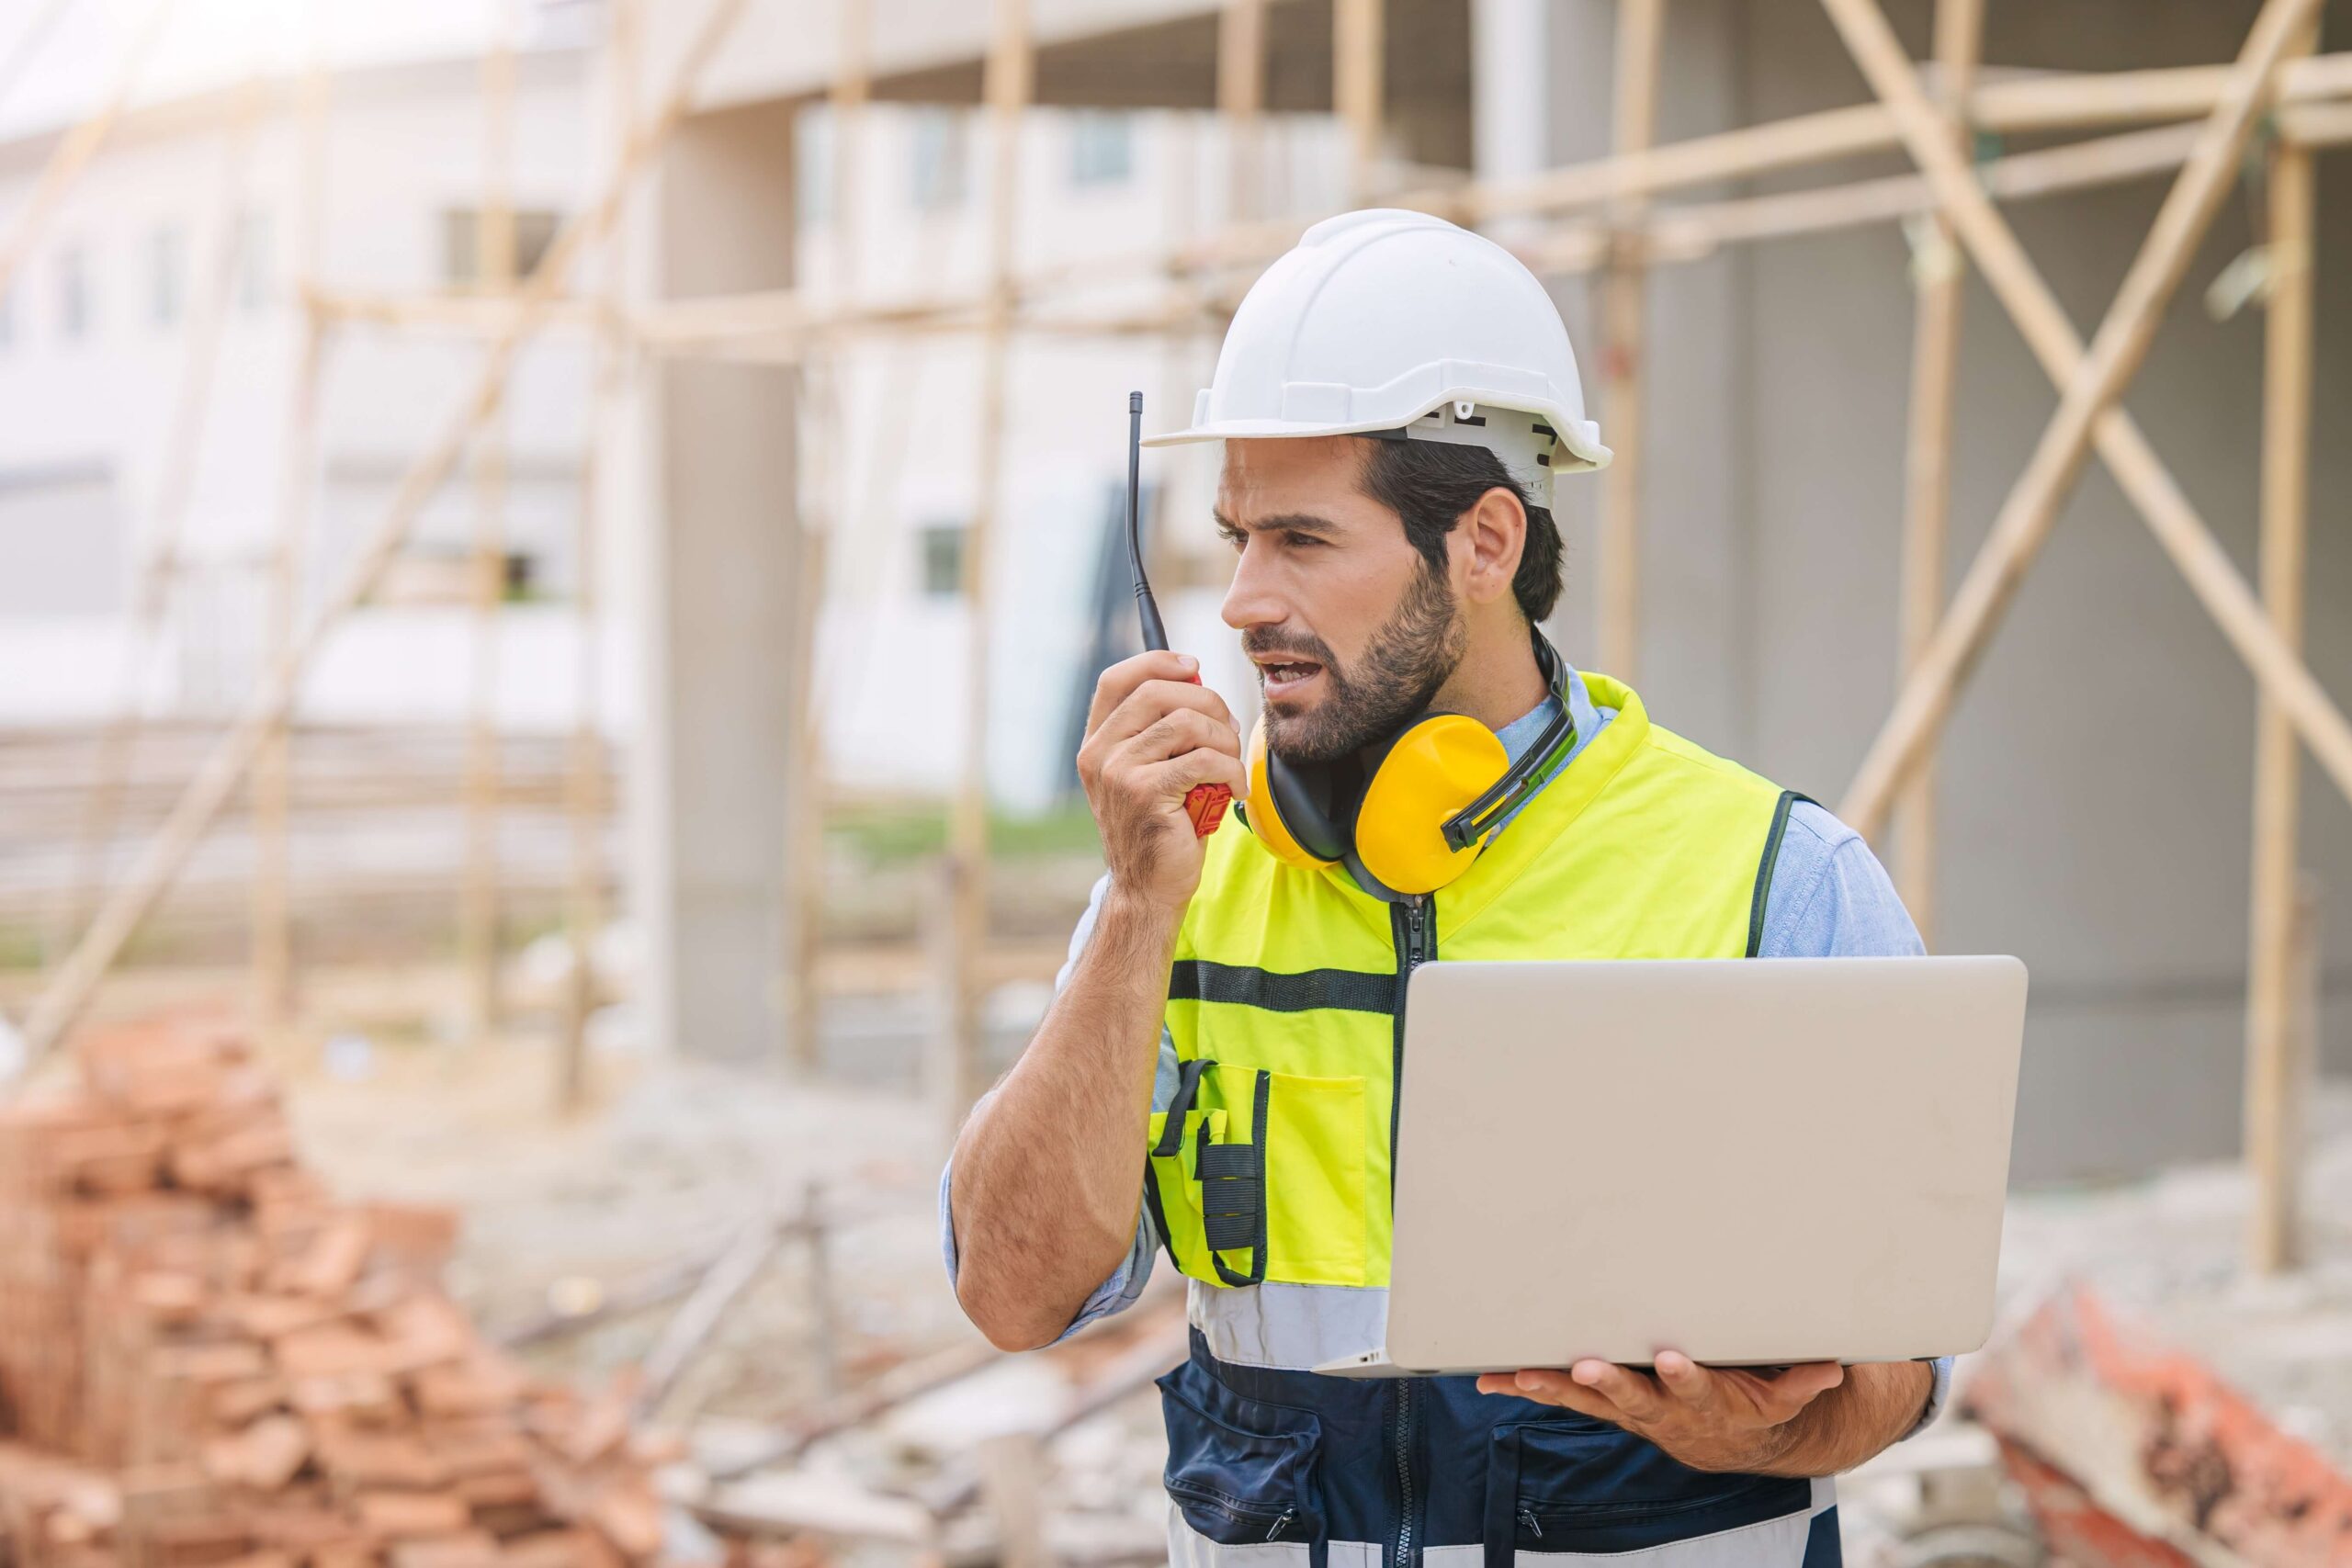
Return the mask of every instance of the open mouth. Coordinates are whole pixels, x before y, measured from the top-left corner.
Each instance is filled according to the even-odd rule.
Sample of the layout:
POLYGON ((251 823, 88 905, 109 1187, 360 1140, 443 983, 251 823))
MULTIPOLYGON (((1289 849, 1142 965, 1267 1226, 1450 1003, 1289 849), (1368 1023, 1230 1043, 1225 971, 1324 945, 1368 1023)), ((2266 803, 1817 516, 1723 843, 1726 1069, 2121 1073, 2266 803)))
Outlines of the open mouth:
POLYGON ((1265 661, 1260 663, 1263 696, 1270 702, 1296 695, 1323 672, 1323 665, 1310 661, 1265 661))

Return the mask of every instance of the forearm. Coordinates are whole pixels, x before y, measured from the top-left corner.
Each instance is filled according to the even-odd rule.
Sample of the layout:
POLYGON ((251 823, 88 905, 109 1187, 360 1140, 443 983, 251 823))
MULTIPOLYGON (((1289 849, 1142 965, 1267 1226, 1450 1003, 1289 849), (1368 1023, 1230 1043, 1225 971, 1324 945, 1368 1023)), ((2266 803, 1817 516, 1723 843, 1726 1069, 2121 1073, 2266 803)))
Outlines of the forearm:
POLYGON ((1857 1467, 1909 1432, 1921 1417, 1934 1386, 1934 1369, 1922 1362, 1863 1363, 1849 1367, 1843 1382, 1817 1396, 1781 1428, 1787 1442, 1756 1471, 1764 1474, 1812 1477, 1836 1474, 1857 1467))
POLYGON ((1106 895, 1091 938, 1029 1046, 995 1092, 965 1125, 955 1151, 951 1195, 957 1256, 957 1295, 967 1314, 995 1344, 1015 1349, 1048 1343, 1066 1328, 1095 1287, 1122 1263, 1133 1242, 1142 1184, 1146 1128, 1170 964, 1180 912, 1124 899, 1114 884, 1106 895))

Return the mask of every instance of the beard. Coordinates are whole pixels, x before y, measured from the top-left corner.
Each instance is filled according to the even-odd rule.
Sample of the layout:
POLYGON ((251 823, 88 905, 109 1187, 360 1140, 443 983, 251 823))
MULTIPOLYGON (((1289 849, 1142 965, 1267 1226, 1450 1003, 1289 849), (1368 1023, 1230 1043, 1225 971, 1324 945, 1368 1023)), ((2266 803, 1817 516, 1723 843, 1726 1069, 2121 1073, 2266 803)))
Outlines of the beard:
POLYGON ((1325 642, 1316 637, 1255 630, 1243 636, 1244 650, 1253 655, 1292 653, 1320 665, 1330 685, 1322 702, 1306 713, 1284 716, 1269 704, 1263 712, 1269 748, 1288 763, 1328 765, 1387 739, 1428 707, 1464 657, 1468 636, 1445 578, 1424 564, 1388 620, 1374 633, 1353 671, 1343 669, 1325 642))

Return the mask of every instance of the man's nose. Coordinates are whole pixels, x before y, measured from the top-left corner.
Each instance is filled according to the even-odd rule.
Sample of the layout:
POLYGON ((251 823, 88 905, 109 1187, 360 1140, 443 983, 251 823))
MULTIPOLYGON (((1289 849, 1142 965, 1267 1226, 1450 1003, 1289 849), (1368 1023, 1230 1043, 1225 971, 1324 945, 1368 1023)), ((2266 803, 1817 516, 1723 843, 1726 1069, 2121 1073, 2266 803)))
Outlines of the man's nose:
POLYGON ((1273 576, 1252 546, 1245 546, 1238 557, 1233 577, 1221 607, 1222 619, 1234 629, 1245 631, 1253 626, 1278 624, 1289 618, 1290 607, 1277 590, 1273 576))

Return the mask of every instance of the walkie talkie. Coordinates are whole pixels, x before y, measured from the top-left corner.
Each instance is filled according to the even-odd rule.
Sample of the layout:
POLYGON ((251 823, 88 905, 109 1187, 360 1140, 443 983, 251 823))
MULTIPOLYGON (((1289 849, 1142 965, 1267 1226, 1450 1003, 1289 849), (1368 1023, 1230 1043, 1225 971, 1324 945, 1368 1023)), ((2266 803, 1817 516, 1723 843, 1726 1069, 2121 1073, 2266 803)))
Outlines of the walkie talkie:
MULTIPOLYGON (((1125 519, 1132 575, 1144 647, 1150 651, 1166 651, 1169 646, 1164 626, 1147 578, 1140 547, 1139 525, 1139 471, 1143 394, 1134 390, 1129 399, 1130 426, 1125 519)), ((1223 784, 1204 783, 1189 791, 1183 804, 1198 838, 1206 838, 1217 829, 1231 800, 1231 789, 1223 784)), ((1201 684, 1197 672, 1189 677, 1193 684, 1201 684)))

